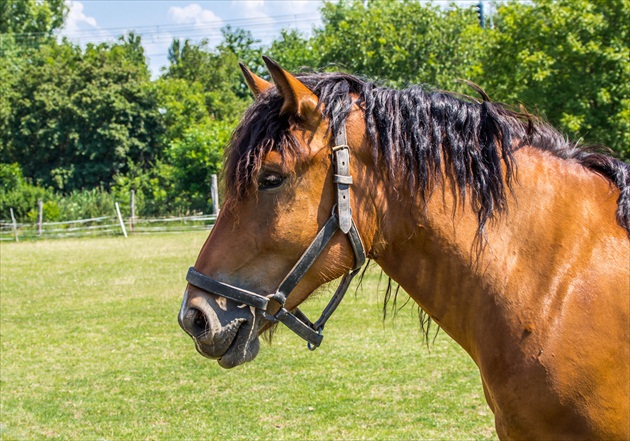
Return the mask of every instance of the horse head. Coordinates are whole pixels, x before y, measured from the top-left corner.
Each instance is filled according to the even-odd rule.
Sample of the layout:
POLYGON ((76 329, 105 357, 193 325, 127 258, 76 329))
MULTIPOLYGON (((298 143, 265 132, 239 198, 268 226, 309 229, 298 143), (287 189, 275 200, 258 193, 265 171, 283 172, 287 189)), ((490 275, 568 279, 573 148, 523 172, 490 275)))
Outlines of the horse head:
POLYGON ((179 324, 193 339, 199 352, 208 358, 217 359, 221 367, 230 368, 253 359, 259 351, 259 335, 274 322, 281 321, 315 346, 320 343, 323 324, 340 299, 337 294, 321 320, 313 324, 296 309, 312 292, 325 283, 358 270, 372 241, 370 234, 375 215, 373 189, 369 193, 361 191, 366 185, 354 185, 350 194, 352 180, 368 180, 370 175, 366 166, 372 156, 362 154, 364 139, 363 119, 355 115, 359 110, 353 102, 332 110, 347 112, 343 127, 332 127, 323 113, 317 96, 308 86, 270 59, 264 58, 275 86, 241 66, 246 81, 256 99, 233 134, 225 165, 226 193, 222 210, 188 277, 189 281, 179 315, 179 324))

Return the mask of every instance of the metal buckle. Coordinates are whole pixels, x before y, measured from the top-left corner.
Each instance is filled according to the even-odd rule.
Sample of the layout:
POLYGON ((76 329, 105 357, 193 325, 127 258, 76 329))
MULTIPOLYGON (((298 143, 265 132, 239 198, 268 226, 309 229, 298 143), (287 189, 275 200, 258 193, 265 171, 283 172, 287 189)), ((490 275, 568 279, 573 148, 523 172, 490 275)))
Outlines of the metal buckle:
POLYGON ((286 296, 284 296, 281 292, 277 291, 276 292, 266 297, 270 300, 274 301, 280 305, 282 308, 286 302, 286 296))
POLYGON ((332 147, 332 151, 335 152, 342 149, 350 149, 348 145, 346 144, 342 144, 340 145, 339 145, 332 147))
MULTIPOLYGON (((268 313, 267 310, 261 311, 264 318, 269 321, 273 323, 279 323, 277 316, 284 308, 286 302, 286 298, 283 294, 277 291, 271 295, 265 296, 271 301, 277 302, 280 307, 277 312, 273 315, 268 313)), ((269 306, 266 307, 269 308, 269 306)))

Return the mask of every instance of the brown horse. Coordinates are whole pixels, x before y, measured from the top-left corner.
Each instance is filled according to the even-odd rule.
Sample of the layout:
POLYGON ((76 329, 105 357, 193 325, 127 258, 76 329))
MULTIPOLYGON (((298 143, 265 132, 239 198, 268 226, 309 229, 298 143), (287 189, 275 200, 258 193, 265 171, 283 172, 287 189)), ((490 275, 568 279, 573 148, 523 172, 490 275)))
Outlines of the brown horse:
POLYGON ((606 155, 567 142, 558 132, 534 118, 489 101, 483 92, 481 101, 416 87, 394 91, 346 74, 313 74, 293 76, 265 57, 274 85, 243 69, 247 81, 256 98, 233 135, 225 166, 226 194, 224 207, 188 278, 189 282, 179 316, 180 324, 196 343, 198 352, 227 368, 252 360, 259 350, 259 334, 274 322, 283 322, 314 346, 319 345, 324 322, 340 300, 353 272, 363 263, 364 254, 377 263, 471 356, 480 371, 486 399, 495 416, 497 433, 501 439, 630 439, 630 166, 606 155), (320 320, 313 324, 296 308, 319 286, 341 276, 344 281, 320 320))

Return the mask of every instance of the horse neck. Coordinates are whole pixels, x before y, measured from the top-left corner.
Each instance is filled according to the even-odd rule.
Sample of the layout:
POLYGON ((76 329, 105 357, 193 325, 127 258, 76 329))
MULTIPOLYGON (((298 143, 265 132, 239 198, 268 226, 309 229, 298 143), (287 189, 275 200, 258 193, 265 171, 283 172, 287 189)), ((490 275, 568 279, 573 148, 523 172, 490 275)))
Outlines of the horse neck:
POLYGON ((571 262, 572 271, 586 270, 593 257, 592 242, 600 240, 618 244, 627 259, 628 245, 626 232, 615 223, 616 199, 618 195, 602 178, 578 166, 531 148, 523 148, 516 153, 518 180, 514 187, 514 194, 508 196, 508 210, 486 225, 485 236, 478 236, 477 215, 468 202, 462 204, 455 201, 447 181, 433 191, 426 204, 389 191, 382 206, 385 211, 379 214, 381 221, 379 228, 382 245, 374 259, 442 328, 475 358, 476 344, 480 333, 510 333, 531 319, 512 305, 523 305, 544 309, 547 301, 543 296, 553 290, 558 277, 559 262, 571 262))
POLYGON ((441 188, 433 193, 426 206, 418 200, 406 203, 396 200, 400 195, 390 195, 394 202, 383 204, 388 210, 383 216, 380 227, 382 247, 374 258, 388 276, 398 283, 445 331, 467 350, 473 346, 468 340, 470 324, 468 316, 474 309, 470 303, 481 294, 482 286, 474 267, 477 257, 473 251, 477 228, 476 216, 468 209, 453 209, 455 205, 450 190, 441 188))

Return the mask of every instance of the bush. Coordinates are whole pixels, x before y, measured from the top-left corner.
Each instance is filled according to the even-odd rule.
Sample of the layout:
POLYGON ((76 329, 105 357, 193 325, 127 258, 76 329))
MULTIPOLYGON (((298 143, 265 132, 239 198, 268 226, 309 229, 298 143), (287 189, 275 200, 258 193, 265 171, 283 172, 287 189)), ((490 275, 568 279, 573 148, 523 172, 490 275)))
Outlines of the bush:
POLYGON ((10 219, 10 211, 11 207, 18 222, 26 222, 30 220, 31 211, 35 210, 35 219, 37 215, 38 200, 47 201, 55 200, 56 196, 52 190, 33 185, 24 178, 21 170, 18 164, 10 164, 0 163, 0 217, 4 220, 10 219))
POLYGON ((228 143, 231 131, 230 123, 220 122, 214 122, 211 124, 194 126, 187 129, 182 138, 171 143, 167 152, 168 159, 173 166, 174 178, 174 193, 190 210, 210 213, 212 208, 211 191, 211 175, 220 173, 223 158, 224 146, 228 143))
POLYGON ((173 167, 160 161, 156 161, 153 167, 147 171, 135 169, 129 174, 116 176, 112 191, 113 197, 122 204, 121 209, 127 215, 130 204, 130 195, 132 188, 135 192, 135 214, 140 217, 153 217, 166 216, 170 214, 181 214, 183 208, 173 189, 173 167))
MULTIPOLYGON (((67 195, 63 196, 57 196, 56 201, 59 211, 60 220, 71 220, 95 218, 102 216, 111 216, 115 215, 115 201, 113 196, 109 193, 101 189, 86 190, 74 191, 67 195)), ((53 221, 53 219, 46 217, 45 220, 53 221)))
POLYGON ((10 211, 12 207, 17 221, 33 223, 37 222, 38 212, 38 200, 43 200, 43 221, 50 222, 84 219, 105 216, 111 216, 115 214, 114 198, 111 194, 101 189, 81 190, 76 190, 66 195, 57 194, 51 189, 33 185, 23 177, 20 167, 16 164, 0 164, 0 217, 5 220, 10 219, 10 211))

